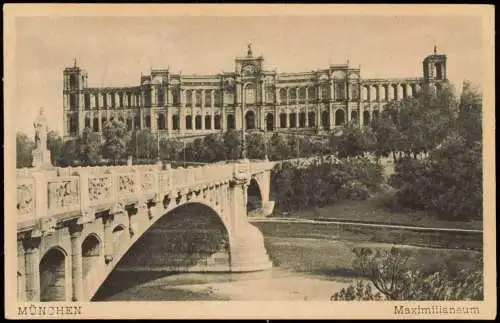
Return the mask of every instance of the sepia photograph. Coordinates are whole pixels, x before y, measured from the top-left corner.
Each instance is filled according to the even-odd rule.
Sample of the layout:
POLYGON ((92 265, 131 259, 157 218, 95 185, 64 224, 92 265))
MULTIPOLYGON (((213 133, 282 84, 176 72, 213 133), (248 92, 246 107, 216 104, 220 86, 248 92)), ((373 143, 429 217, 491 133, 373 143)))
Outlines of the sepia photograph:
POLYGON ((490 319, 496 316, 494 89, 493 7, 477 5, 140 5, 8 5, 4 6, 4 93, 4 154, 6 305, 8 318, 351 318, 490 319))

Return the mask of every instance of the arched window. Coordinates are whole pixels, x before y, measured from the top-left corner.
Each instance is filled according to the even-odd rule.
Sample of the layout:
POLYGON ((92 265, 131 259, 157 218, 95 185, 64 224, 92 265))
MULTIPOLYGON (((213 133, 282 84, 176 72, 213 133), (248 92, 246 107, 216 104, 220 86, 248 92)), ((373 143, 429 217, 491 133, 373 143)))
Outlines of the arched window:
POLYGON ((220 130, 221 128, 221 119, 220 115, 215 115, 214 120, 214 127, 216 130, 220 130))
POLYGON ((177 115, 173 115, 172 118, 172 124, 173 130, 179 130, 179 116, 177 115))
POLYGON ((212 90, 208 90, 206 91, 205 92, 205 105, 206 107, 210 107, 212 104, 212 96, 211 94, 212 90))
POLYGON ((335 113, 335 125, 341 125, 345 123, 345 114, 343 110, 342 109, 338 109, 335 113))
POLYGON ((279 91, 280 99, 281 104, 287 104, 287 89, 283 88, 282 87, 279 91))
POLYGON ((268 113, 266 116, 266 130, 269 131, 273 131, 274 127, 274 117, 272 113, 268 113))
POLYGON ((221 90, 215 90, 214 95, 214 102, 215 100, 214 105, 217 106, 221 106, 221 98, 222 100, 221 90))
POLYGON ((191 106, 192 104, 192 91, 190 90, 186 90, 186 106, 191 106))
POLYGON ((188 115, 187 117, 186 115, 185 121, 186 125, 186 129, 187 129, 191 130, 193 125, 192 124, 192 116, 188 115))
POLYGON ((235 129, 235 120, 234 115, 230 114, 228 114, 227 117, 227 129, 235 129))
POLYGON ((351 99, 354 100, 358 100, 359 98, 359 88, 357 84, 351 84, 351 99))
POLYGON ((351 111, 351 121, 355 122, 357 121, 357 117, 358 117, 357 111, 351 111))
POLYGON ((254 104, 256 101, 256 90, 255 85, 251 84, 250 84, 245 87, 245 103, 250 104, 254 104))
POLYGON ((69 101, 70 106, 70 110, 78 110, 78 99, 76 94, 70 94, 70 103, 69 101))
POLYGON ((163 87, 159 87, 158 89, 157 87, 157 105, 162 106, 165 104, 165 96, 164 89, 163 87))
POLYGON ((306 114, 305 112, 301 112, 300 114, 299 112, 299 126, 300 128, 304 128, 306 123, 306 114))
POLYGON ((70 135, 74 136, 75 135, 78 133, 78 119, 76 116, 72 115, 69 119, 69 131, 70 135))
POLYGON ((306 89, 305 87, 301 87, 300 89, 299 87, 299 100, 301 103, 305 102, 306 94, 306 89))
POLYGON ((177 88, 176 88, 172 90, 172 104, 175 106, 179 106, 180 104, 180 90, 177 88))
POLYGON ((345 84, 343 83, 336 83, 335 86, 335 95, 336 101, 341 101, 345 100, 345 84))
POLYGON ((291 88, 289 91, 289 99, 291 100, 289 100, 291 104, 295 104, 297 99, 297 89, 295 88, 291 88))
POLYGON ((205 129, 210 130, 212 127, 211 121, 211 116, 207 115, 205 117, 204 123, 205 121, 205 129))
POLYGON ((363 113, 363 124, 365 124, 366 125, 370 123, 370 115, 369 111, 366 111, 366 109, 363 113))
POLYGON ((322 86, 322 91, 321 89, 322 99, 324 100, 328 100, 330 98, 329 91, 330 93, 330 89, 329 85, 325 84, 323 85, 322 86))
POLYGON ((314 127, 316 126, 316 122, 315 118, 316 118, 315 112, 312 112, 312 111, 308 113, 308 121, 309 127, 314 127))
POLYGON ((308 90, 308 100, 311 101, 315 100, 316 94, 315 88, 311 86, 312 87, 308 87, 307 92, 308 90))
POLYGON ((139 129, 141 128, 140 121, 140 116, 138 115, 136 115, 134 119, 134 123, 135 129, 139 129))
POLYGON ((297 114, 295 113, 290 113, 289 116, 289 127, 292 128, 296 128, 297 126, 297 119, 296 121, 297 114))
POLYGON ((266 103, 273 103, 274 101, 274 92, 272 87, 266 87, 265 93, 266 103))
POLYGON ((70 83, 69 86, 70 84, 70 89, 74 90, 78 89, 78 79, 76 75, 72 74, 69 79, 70 83))
POLYGON ((93 120, 93 131, 95 132, 99 132, 99 121, 98 117, 94 117, 93 120))
POLYGON ((197 90, 195 93, 195 102, 196 106, 201 106, 202 102, 202 92, 201 90, 197 90))
POLYGON ((91 122, 89 117, 86 117, 85 120, 85 128, 90 128, 91 126, 91 122))
POLYGON ((323 111, 321 115, 322 126, 324 129, 328 129, 330 125, 329 116, 329 115, 328 111, 323 111))
POLYGON ((91 94, 87 93, 85 94, 84 95, 84 101, 85 109, 90 109, 90 95, 91 94))
POLYGON ((251 130, 251 129, 255 129, 255 115, 253 111, 248 111, 245 116, 245 125, 246 129, 251 130))
POLYGON ((202 127, 202 117, 201 115, 197 115, 196 117, 195 115, 195 128, 196 130, 200 130, 202 127))
POLYGON ((285 113, 281 113, 280 116, 280 128, 287 128, 287 115, 285 113))
POLYGON ((159 130, 165 130, 166 127, 165 122, 165 116, 163 114, 159 114, 157 120, 157 126, 159 130))

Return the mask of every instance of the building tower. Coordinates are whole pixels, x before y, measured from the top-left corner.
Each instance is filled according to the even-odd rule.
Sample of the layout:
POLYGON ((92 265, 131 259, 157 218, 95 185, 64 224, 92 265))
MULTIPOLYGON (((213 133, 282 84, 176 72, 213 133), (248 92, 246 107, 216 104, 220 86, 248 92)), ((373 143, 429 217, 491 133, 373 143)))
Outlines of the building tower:
POLYGON ((64 79, 63 94, 64 125, 65 132, 63 136, 70 137, 77 136, 83 129, 84 116, 82 115, 84 106, 83 101, 83 89, 87 87, 87 73, 78 67, 75 59, 72 67, 65 68, 63 75, 64 79))
POLYGON ((447 58, 446 55, 437 53, 437 48, 438 47, 434 46, 434 53, 426 57, 423 61, 423 68, 424 86, 427 88, 432 88, 438 90, 441 88, 441 83, 447 82, 446 67, 446 62, 447 58))

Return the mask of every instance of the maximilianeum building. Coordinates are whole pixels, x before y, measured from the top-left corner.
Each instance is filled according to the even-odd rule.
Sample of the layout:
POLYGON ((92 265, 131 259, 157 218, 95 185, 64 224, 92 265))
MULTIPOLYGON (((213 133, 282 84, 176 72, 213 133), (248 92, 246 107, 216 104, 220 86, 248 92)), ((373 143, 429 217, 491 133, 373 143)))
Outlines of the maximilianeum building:
POLYGON ((171 73, 168 69, 153 69, 150 75, 142 76, 138 85, 123 87, 87 87, 87 72, 75 65, 64 70, 64 137, 77 136, 86 126, 99 133, 107 120, 118 119, 123 121, 130 130, 148 129, 163 136, 180 137, 196 136, 236 129, 270 132, 277 131, 299 131, 315 133, 333 130, 349 122, 355 122, 361 125, 366 124, 378 115, 391 100, 397 100, 415 95, 419 92, 430 88, 439 89, 442 82, 446 82, 446 56, 435 52, 423 60, 423 77, 363 79, 359 68, 352 68, 348 64, 332 65, 320 70, 298 73, 278 73, 274 70, 265 69, 263 56, 255 57, 249 44, 246 57, 236 57, 234 72, 209 75, 188 75, 171 73))

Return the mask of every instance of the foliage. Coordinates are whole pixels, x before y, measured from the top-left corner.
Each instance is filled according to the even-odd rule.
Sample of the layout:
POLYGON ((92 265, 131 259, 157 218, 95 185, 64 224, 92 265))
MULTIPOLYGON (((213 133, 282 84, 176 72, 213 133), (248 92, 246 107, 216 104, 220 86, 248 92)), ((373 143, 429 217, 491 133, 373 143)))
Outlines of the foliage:
POLYGON ((266 144, 264 135, 261 133, 252 132, 246 136, 247 157, 250 159, 265 159, 266 155, 266 144))
POLYGON ((134 156, 138 159, 149 159, 151 160, 157 157, 157 140, 156 135, 153 135, 149 129, 144 129, 137 131, 133 132, 129 137, 129 139, 126 144, 126 154, 129 156, 134 156))
POLYGON ((77 140, 77 148, 78 146, 77 154, 75 159, 79 161, 82 165, 96 165, 100 161, 101 157, 101 152, 100 154, 101 146, 100 137, 98 133, 93 132, 90 128, 85 128, 82 133, 77 140))
POLYGON ((31 167, 33 162, 33 158, 32 153, 35 147, 34 141, 30 139, 27 135, 19 131, 16 135, 16 167, 18 168, 31 167))
POLYGON ((277 206, 285 211, 289 211, 311 207, 321 207, 335 202, 340 199, 366 199, 369 195, 370 191, 377 188, 383 181, 381 165, 365 157, 358 158, 335 160, 331 162, 325 160, 317 159, 308 163, 303 162, 295 163, 287 161, 276 165, 271 174, 271 186, 277 206))
POLYGON ((175 161, 179 160, 181 159, 181 155, 183 148, 183 143, 177 140, 171 139, 162 138, 160 142, 160 157, 162 160, 175 161))
POLYGON ((61 155, 64 144, 62 137, 55 131, 49 131, 47 135, 47 149, 50 151, 51 155, 51 161, 52 165, 58 165, 58 161, 57 160, 60 155, 61 155))
MULTIPOLYGON (((431 210, 435 212, 439 217, 449 220, 463 220, 480 219, 482 215, 482 152, 480 120, 481 102, 480 95, 470 86, 466 85, 460 99, 458 118, 453 117, 457 114, 451 99, 447 96, 438 97, 433 104, 440 104, 441 114, 441 119, 431 126, 420 126, 433 137, 434 143, 423 148, 427 157, 421 159, 411 158, 407 155, 399 159, 395 166, 395 173, 391 176, 389 183, 398 190, 396 196, 399 203, 413 208, 431 210), (448 102, 448 107, 440 102, 439 100, 448 102), (445 131, 439 128, 446 127, 445 131)), ((427 114, 437 116, 434 111, 427 114)))
POLYGON ((235 130, 229 130, 223 135, 223 139, 224 145, 226 148, 226 155, 229 160, 235 160, 240 158, 241 156, 241 135, 239 131, 235 130))
POLYGON ((118 120, 110 120, 112 121, 107 121, 104 125, 102 133, 104 141, 102 148, 103 157, 113 161, 116 164, 121 159, 125 158, 126 152, 127 129, 125 124, 118 120))
POLYGON ((393 247, 388 251, 384 249, 355 248, 353 251, 356 256, 352 266, 362 276, 367 278, 370 282, 360 281, 351 285, 332 295, 331 300, 455 300, 483 300, 483 261, 481 256, 471 268, 463 268, 455 273, 444 270, 433 272, 428 272, 408 266, 410 258, 409 252, 393 247), (373 291, 372 286, 376 288, 377 292, 373 291))
POLYGON ((362 129, 353 123, 349 123, 348 125, 343 128, 342 134, 337 142, 336 142, 338 154, 339 157, 349 157, 362 156, 366 152, 372 151, 375 144, 375 137, 370 128, 362 129))

